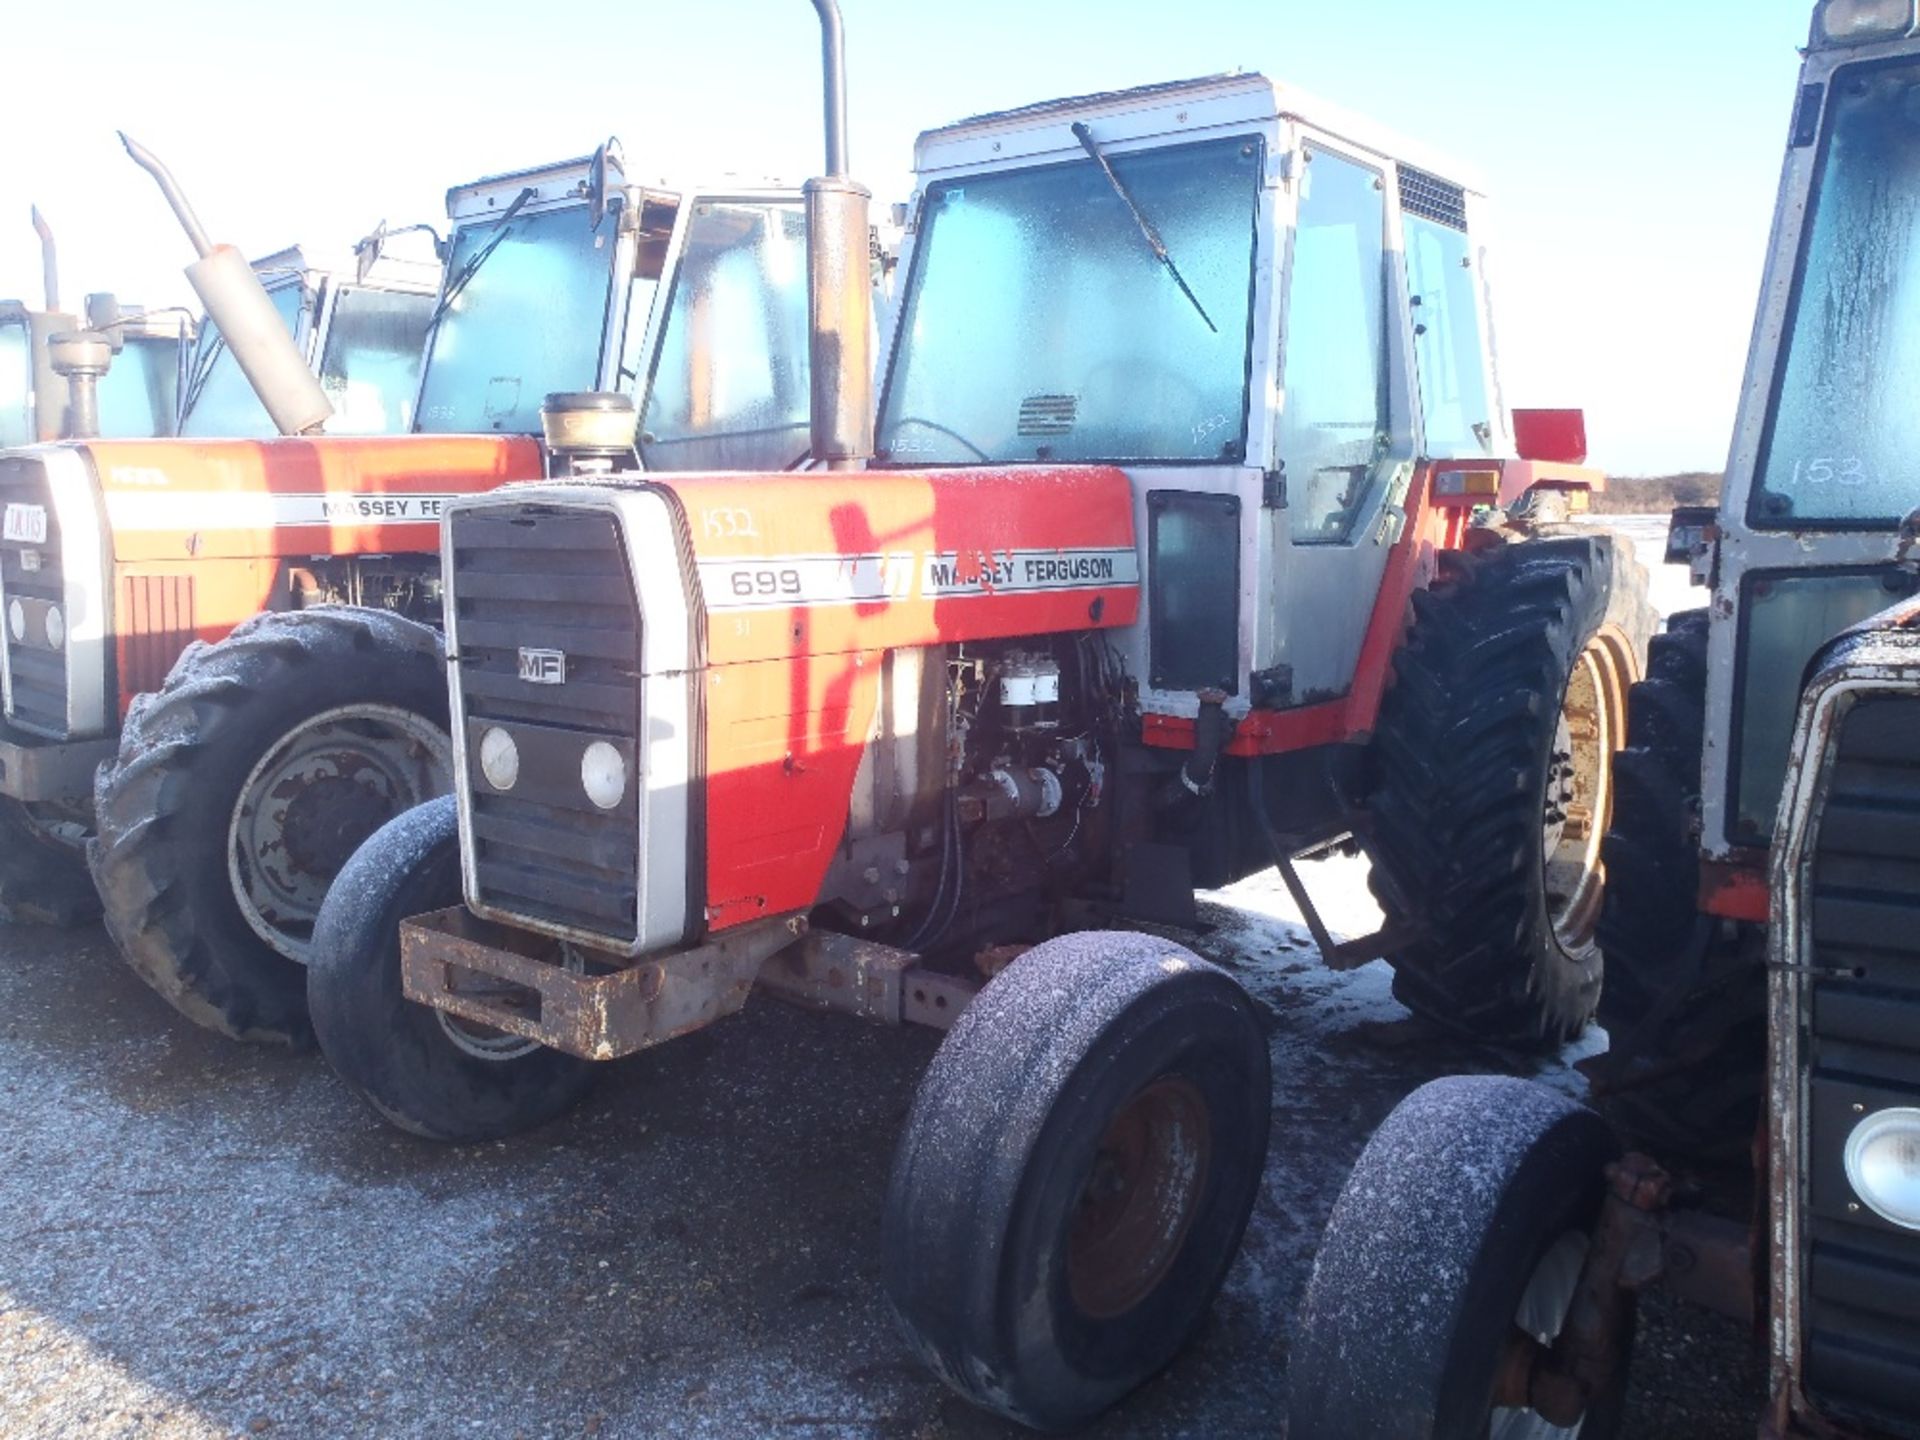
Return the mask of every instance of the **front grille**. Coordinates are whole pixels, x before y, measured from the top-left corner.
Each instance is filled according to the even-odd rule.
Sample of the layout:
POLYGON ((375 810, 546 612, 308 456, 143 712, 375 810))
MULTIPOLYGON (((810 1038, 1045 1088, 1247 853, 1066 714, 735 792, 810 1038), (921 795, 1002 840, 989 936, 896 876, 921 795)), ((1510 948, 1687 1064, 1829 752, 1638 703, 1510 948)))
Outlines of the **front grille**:
POLYGON ((68 734, 68 681, 66 652, 53 649, 45 640, 46 611, 65 604, 60 526, 53 508, 46 472, 38 461, 17 457, 0 460, 0 514, 7 505, 37 506, 46 516, 45 543, 0 539, 0 590, 7 612, 20 600, 28 634, 23 642, 14 640, 10 618, 0 620, 0 643, 5 645, 8 678, 6 716, 31 731, 62 739, 68 734))
POLYGON ((465 724, 466 773, 477 902, 491 910, 630 942, 637 933, 640 616, 618 527, 610 515, 523 502, 460 512, 452 521, 451 591, 457 649, 455 678, 465 724), (581 766, 587 746, 603 741, 614 746, 626 764, 627 788, 617 807, 602 809, 585 792, 581 766), (480 765, 484 736, 497 727, 514 739, 519 776, 507 791, 492 786, 480 765))
POLYGON ((1815 846, 1811 893, 1814 978, 1808 1041, 1806 1276, 1803 1318, 1806 1393, 1824 1412, 1900 1436, 1920 1436, 1920 1234, 1887 1223, 1859 1203, 1844 1173, 1843 1154, 1848 1135, 1863 1117, 1890 1106, 1920 1106, 1920 695, 1863 698, 1843 720, 1833 760, 1832 779, 1815 846))

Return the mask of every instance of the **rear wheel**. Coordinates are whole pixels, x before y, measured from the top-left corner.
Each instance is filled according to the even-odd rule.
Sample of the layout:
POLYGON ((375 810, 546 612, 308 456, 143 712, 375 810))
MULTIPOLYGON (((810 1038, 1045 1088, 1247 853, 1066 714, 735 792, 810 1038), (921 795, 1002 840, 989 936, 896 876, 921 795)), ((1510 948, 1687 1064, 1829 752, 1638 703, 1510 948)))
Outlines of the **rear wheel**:
POLYGON ((1602 981, 1595 933, 1606 881, 1600 845, 1612 805, 1610 757, 1624 741, 1626 692, 1640 668, 1653 618, 1645 596, 1645 574, 1623 542, 1605 534, 1522 541, 1474 553, 1443 556, 1440 579, 1415 597, 1415 616, 1376 726, 1370 836, 1374 890, 1391 919, 1416 937, 1391 956, 1396 997, 1430 1019, 1488 1041, 1525 1044, 1558 1043, 1578 1033, 1593 1016, 1602 981))
POLYGON ((1676 614, 1650 647, 1647 678, 1632 688, 1628 709, 1628 746, 1615 759, 1615 806, 1603 849, 1610 884, 1597 935, 1606 961, 1598 1018, 1609 1032, 1610 1050, 1591 1066, 1597 1098, 1620 1128, 1667 1159, 1739 1162, 1750 1150, 1760 1111, 1766 1048, 1764 931, 1760 928, 1702 914, 1697 907, 1700 870, 1699 822, 1707 676, 1708 614, 1700 610, 1676 614))
POLYGON ((462 893, 456 800, 447 796, 416 808, 383 826, 361 846, 340 874, 320 913, 306 974, 312 1020, 321 1050, 339 1075, 388 1121, 413 1134, 442 1141, 476 1141, 509 1136, 553 1119, 577 1102, 593 1081, 592 1063, 409 1000, 404 994, 399 955, 399 923, 410 916, 457 905, 462 893))
POLYGON ((881 1234, 887 1292, 910 1344, 933 1371, 969 1401, 1032 1427, 1061 1431, 1080 1427, 1169 1362, 1198 1326, 1226 1277, 1258 1192, 1269 1132, 1270 1080, 1265 1036, 1249 997, 1228 975, 1169 942, 1138 934, 1088 933, 1061 937, 1031 949, 987 985, 958 1020, 923 1080, 895 1158, 881 1234))
POLYGON ((1537 1085, 1503 1077, 1454 1077, 1429 1083, 1402 1102, 1366 1146, 1334 1207, 1304 1296, 1291 1358, 1290 1435, 1296 1440, 1515 1440, 1554 1437, 1606 1440, 1619 1432, 1632 1321, 1631 1302, 1623 1312, 1618 1364, 1573 1427, 1554 1426, 1511 1391, 1529 1358, 1554 1346, 1570 1313, 1604 1195, 1604 1168, 1618 1150, 1600 1117, 1537 1085))
POLYGON ((385 821, 451 788, 445 665, 436 633, 387 611, 325 607, 253 618, 217 644, 191 646, 175 665, 161 691, 140 697, 130 709, 116 760, 102 768, 96 784, 97 835, 88 852, 109 930, 136 971, 188 1018, 238 1038, 300 1044, 310 1041, 304 970, 315 920, 330 883, 356 847, 385 821))

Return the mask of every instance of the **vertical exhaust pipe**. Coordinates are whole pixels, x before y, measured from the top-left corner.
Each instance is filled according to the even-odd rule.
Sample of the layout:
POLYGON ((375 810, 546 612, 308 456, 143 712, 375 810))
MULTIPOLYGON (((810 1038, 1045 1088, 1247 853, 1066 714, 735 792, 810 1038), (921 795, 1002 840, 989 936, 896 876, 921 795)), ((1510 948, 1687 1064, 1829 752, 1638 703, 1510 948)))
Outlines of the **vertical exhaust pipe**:
POLYGON ((200 257, 184 272, 279 432, 289 435, 318 432, 334 410, 254 271, 236 248, 214 244, 168 170, 156 157, 121 132, 119 137, 132 159, 154 178, 200 257))
POLYGON ((54 237, 49 225, 36 206, 30 206, 31 222, 40 242, 43 271, 43 286, 46 312, 53 313, 59 312, 59 296, 57 254, 54 237))
POLYGON ((872 308, 868 211, 871 193, 849 178, 846 135, 846 99, 843 26, 837 0, 813 0, 822 28, 826 175, 805 182, 808 249, 811 396, 810 449, 813 461, 838 470, 862 468, 873 453, 872 308))

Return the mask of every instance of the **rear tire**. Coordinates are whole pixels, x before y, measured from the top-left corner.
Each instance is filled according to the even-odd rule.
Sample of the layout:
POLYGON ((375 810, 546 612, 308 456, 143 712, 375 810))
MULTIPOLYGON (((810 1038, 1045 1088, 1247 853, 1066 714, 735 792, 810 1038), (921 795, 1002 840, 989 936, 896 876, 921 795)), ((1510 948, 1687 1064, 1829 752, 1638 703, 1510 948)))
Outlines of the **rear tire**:
POLYGON ((390 821, 365 842, 343 869, 322 908, 306 973, 312 1022, 321 1050, 340 1077, 389 1122, 415 1135, 440 1141, 467 1142, 502 1138, 544 1124, 573 1106, 592 1084, 593 1063, 538 1046, 510 1046, 504 1058, 485 1058, 472 1043, 457 1045, 439 1011, 406 999, 402 986, 398 926, 403 918, 460 904, 462 892, 456 800, 444 796, 390 821))
POLYGON ((99 916, 100 903, 85 861, 84 841, 69 842, 54 832, 21 801, 0 797, 0 920, 73 927, 99 916))
POLYGON ((1431 1020, 1484 1041, 1532 1046, 1560 1043, 1579 1033, 1593 1015, 1601 984, 1601 959, 1593 934, 1605 882, 1599 847, 1609 808, 1609 759, 1623 739, 1625 694, 1641 665, 1653 619, 1645 594, 1645 573, 1624 543, 1602 534, 1524 541, 1441 557, 1441 577, 1414 598, 1414 624, 1394 663, 1395 682, 1383 701, 1373 741, 1374 778, 1368 837, 1375 893, 1390 919, 1418 936, 1391 956, 1396 998, 1431 1020))
POLYGON ((1597 1014, 1613 1045, 1593 1066, 1597 1100, 1619 1127, 1665 1159, 1714 1163, 1740 1162, 1750 1152, 1760 1112, 1767 1049, 1764 928, 1707 916, 1698 910, 1700 863, 1699 823, 1707 677, 1708 614, 1698 610, 1676 614, 1650 646, 1647 678, 1632 688, 1628 710, 1628 745, 1615 759, 1615 806, 1603 849, 1610 881, 1597 935, 1605 957, 1605 983, 1597 1014))
MULTIPOLYGON (((1514 1435, 1561 1435, 1530 1410, 1494 1409, 1495 1384, 1518 1327, 1549 1344, 1565 1317, 1604 1194, 1604 1169, 1618 1151, 1606 1124, 1592 1112, 1533 1083, 1502 1077, 1453 1077, 1428 1083, 1401 1103, 1368 1142, 1334 1207, 1303 1300, 1289 1366, 1292 1389, 1289 1434, 1295 1440, 1477 1440, 1514 1435)), ((1630 1327, 1617 1371, 1594 1399, 1578 1430, 1580 1440, 1607 1440, 1619 1432, 1630 1327)))
POLYGON ((1265 1035, 1251 1001, 1234 979, 1175 944, 1140 934, 1090 933, 1061 936, 1026 953, 981 990, 946 1038, 919 1089, 895 1158, 882 1225, 886 1291, 910 1345, 935 1374, 972 1403, 1034 1428, 1062 1432, 1085 1424, 1168 1363, 1203 1320, 1235 1256, 1260 1184, 1270 1121, 1270 1073, 1265 1035))
POLYGON ((392 816, 452 787, 447 688, 441 642, 434 631, 390 612, 338 606, 253 617, 217 644, 189 646, 159 692, 140 696, 128 714, 116 760, 100 769, 95 794, 97 833, 88 854, 108 930, 136 971, 188 1019, 237 1038, 303 1046, 311 1042, 303 964, 314 918, 327 886, 357 845, 392 816))

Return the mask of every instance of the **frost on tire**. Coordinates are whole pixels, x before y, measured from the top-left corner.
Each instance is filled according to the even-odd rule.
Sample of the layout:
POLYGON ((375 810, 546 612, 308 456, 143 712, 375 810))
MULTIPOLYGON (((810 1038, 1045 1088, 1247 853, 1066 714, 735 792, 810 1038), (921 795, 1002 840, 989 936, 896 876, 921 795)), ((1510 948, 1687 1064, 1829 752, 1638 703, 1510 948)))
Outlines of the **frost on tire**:
POLYGON ((97 832, 88 853, 108 929, 135 970, 189 1019, 237 1038, 302 1045, 311 1040, 302 960, 326 887, 360 841, 394 815, 451 788, 444 654, 436 632, 390 612, 337 606, 250 619, 217 644, 188 647, 159 691, 138 697, 128 714, 116 759, 102 768, 95 785, 97 832))

